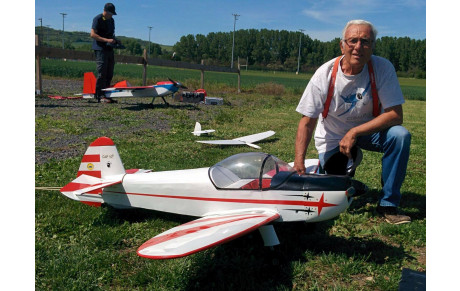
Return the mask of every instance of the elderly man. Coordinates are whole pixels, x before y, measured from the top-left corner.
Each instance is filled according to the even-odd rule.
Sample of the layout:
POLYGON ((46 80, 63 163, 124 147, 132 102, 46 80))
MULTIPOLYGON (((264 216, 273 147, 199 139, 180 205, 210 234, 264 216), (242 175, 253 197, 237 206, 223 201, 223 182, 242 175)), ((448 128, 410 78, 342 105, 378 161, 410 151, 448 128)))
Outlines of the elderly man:
POLYGON ((317 70, 306 87, 296 110, 302 114, 297 130, 294 167, 299 174, 305 174, 305 154, 314 132, 315 145, 319 154, 320 165, 319 171, 324 173, 324 166, 331 157, 342 154, 352 161, 352 150, 356 146, 366 150, 383 152, 381 181, 383 194, 376 209, 389 223, 398 224, 411 222, 410 217, 400 214, 398 208, 401 198, 400 189, 405 177, 409 155, 411 135, 402 125, 403 119, 402 105, 405 101, 393 66, 388 60, 373 55, 377 31, 371 23, 363 20, 353 20, 347 23, 343 31, 340 46, 343 55, 324 64, 317 70))

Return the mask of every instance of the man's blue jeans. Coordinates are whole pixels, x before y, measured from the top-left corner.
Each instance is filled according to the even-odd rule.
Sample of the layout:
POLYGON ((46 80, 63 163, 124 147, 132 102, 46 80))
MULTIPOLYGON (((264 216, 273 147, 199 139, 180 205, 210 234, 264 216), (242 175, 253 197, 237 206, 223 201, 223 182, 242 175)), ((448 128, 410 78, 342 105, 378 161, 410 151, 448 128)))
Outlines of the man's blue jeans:
MULTIPOLYGON (((411 140, 411 135, 405 127, 398 125, 389 128, 383 131, 366 136, 362 136, 357 139, 356 145, 362 149, 372 151, 383 152, 382 163, 382 176, 381 174, 383 196, 380 201, 380 206, 389 206, 398 207, 401 199, 401 194, 400 190, 405 177, 409 156, 411 140)), ((339 147, 330 151, 319 154, 319 158, 322 168, 328 158, 339 151, 339 147)))

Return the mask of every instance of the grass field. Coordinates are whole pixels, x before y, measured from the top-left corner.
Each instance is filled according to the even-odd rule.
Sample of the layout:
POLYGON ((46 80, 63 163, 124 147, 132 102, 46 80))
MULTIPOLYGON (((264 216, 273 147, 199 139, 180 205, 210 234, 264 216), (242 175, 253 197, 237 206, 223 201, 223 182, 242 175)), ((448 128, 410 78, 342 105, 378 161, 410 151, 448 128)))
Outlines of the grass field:
MULTIPOLYGON (((363 164, 357 170, 356 179, 366 183, 370 189, 367 195, 357 198, 348 210, 333 220, 314 224, 292 223, 274 225, 281 243, 272 251, 264 247, 260 235, 256 232, 217 247, 183 258, 160 261, 144 259, 136 255, 136 249, 148 239, 168 229, 188 221, 193 218, 142 210, 117 211, 109 207, 93 208, 66 198, 57 191, 35 190, 35 286, 37 290, 304 290, 397 290, 403 267, 419 271, 426 271, 426 224, 425 101, 425 83, 419 80, 401 79, 403 91, 412 93, 404 106, 405 125, 412 134, 411 154, 407 177, 402 189, 403 197, 401 208, 412 217, 412 223, 398 226, 388 225, 377 215, 375 209, 380 189, 380 164, 381 154, 365 152, 363 164)), ((225 106, 192 105, 175 102, 168 108, 157 102, 153 107, 147 106, 148 99, 122 101, 117 104, 100 104, 79 100, 49 100, 45 97, 36 97, 36 140, 40 139, 40 146, 36 146, 36 152, 56 153, 55 158, 43 163, 36 163, 35 179, 37 187, 52 187, 63 186, 75 178, 81 158, 88 144, 101 135, 109 136, 114 140, 126 169, 133 168, 152 169, 156 171, 210 166, 232 154, 251 151, 249 147, 215 147, 197 143, 191 133, 196 119, 205 127, 216 129, 215 139, 236 137, 266 130, 274 130, 276 135, 260 144, 262 150, 289 162, 293 160, 295 132, 300 115, 294 111, 299 98, 310 76, 281 73, 242 72, 243 94, 236 94, 236 75, 206 73, 212 95, 225 98, 225 106), (272 87, 259 85, 271 82, 283 85, 284 91, 271 94, 272 87), (67 152, 74 153, 67 156, 58 155, 67 152)), ((149 77, 153 79, 168 77, 187 83, 199 83, 199 73, 161 68, 149 68, 149 77)), ((80 73, 94 69, 94 63, 67 62, 59 67, 63 70, 80 70, 71 76, 66 73, 47 73, 47 78, 80 78, 80 73)), ((140 68, 123 67, 122 79, 138 80, 140 68)), ((309 157, 315 157, 316 150, 311 146, 308 151, 309 157)), ((52 61, 44 66, 52 67, 52 61)))

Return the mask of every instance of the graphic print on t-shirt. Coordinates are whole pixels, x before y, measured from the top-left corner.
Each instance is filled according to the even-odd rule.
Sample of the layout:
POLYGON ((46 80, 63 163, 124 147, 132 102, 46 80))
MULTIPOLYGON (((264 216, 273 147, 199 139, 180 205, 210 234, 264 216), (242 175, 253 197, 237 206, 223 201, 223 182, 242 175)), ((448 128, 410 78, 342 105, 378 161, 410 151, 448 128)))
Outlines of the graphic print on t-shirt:
POLYGON ((358 102, 358 101, 362 100, 364 95, 365 95, 369 88, 370 84, 370 81, 362 93, 356 92, 355 94, 351 94, 345 97, 341 95, 340 96, 343 100, 345 104, 343 105, 350 104, 349 108, 344 112, 337 116, 341 116, 347 113, 355 107, 358 102))

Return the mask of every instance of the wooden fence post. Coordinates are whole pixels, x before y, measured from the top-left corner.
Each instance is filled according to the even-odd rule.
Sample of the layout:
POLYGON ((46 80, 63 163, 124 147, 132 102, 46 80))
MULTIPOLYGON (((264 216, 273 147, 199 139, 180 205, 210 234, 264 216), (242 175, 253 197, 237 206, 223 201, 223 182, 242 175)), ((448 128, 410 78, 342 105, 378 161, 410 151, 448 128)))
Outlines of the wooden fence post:
MULTIPOLYGON (((41 66, 40 55, 37 51, 36 56, 36 95, 38 95, 42 93, 42 85, 41 66)), ((40 42, 39 35, 35 35, 36 45, 36 50, 40 48, 40 42)))
MULTIPOLYGON (((204 89, 204 69, 201 69, 201 89, 204 89)), ((204 65, 204 61, 202 58, 201 63, 201 65, 204 65)))
POLYGON ((147 70, 147 62, 148 64, 147 55, 147 51, 148 50, 144 49, 143 54, 143 86, 146 86, 147 70))
POLYGON ((241 78, 240 69, 240 65, 238 61, 238 93, 241 93, 241 78))

